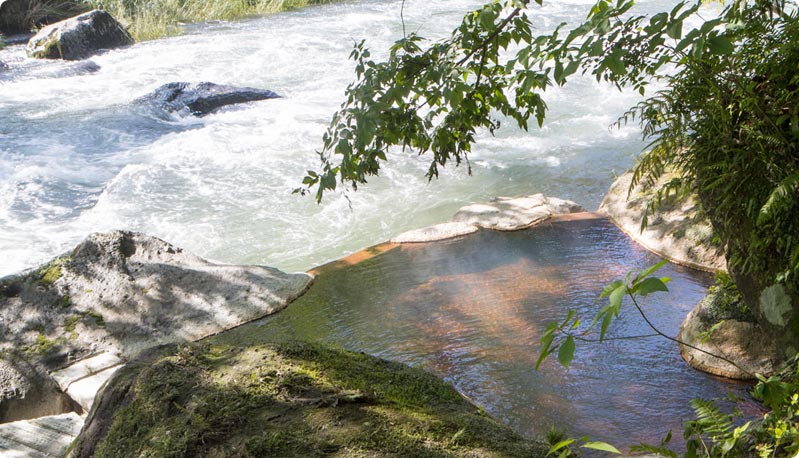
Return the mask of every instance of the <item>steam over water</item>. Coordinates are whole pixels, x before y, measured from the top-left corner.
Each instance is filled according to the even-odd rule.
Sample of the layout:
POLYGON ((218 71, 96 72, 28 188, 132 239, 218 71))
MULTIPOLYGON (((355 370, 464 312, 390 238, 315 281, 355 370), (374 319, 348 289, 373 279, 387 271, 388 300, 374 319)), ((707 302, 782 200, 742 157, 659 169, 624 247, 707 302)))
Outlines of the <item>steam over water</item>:
MULTIPOLYGON (((546 95, 551 111, 544 128, 526 133, 506 124, 495 136, 482 135, 471 156, 474 176, 468 177, 465 168, 448 168, 437 181, 426 183, 427 159, 396 151, 378 178, 350 196, 352 206, 340 195, 329 194, 322 205, 291 194, 309 168, 317 167, 322 134, 354 74, 348 56, 354 42, 365 38, 378 55, 402 34, 399 1, 366 1, 335 4, 238 22, 193 25, 181 36, 143 43, 92 58, 97 72, 68 62, 27 60, 21 45, 0 51, 10 69, 0 73, 0 276, 30 268, 68 250, 89 233, 120 228, 150 233, 211 259, 227 262, 267 264, 291 271, 307 269, 415 227, 446 221, 459 206, 497 196, 542 193, 572 199, 594 210, 614 176, 630 167, 642 144, 634 126, 612 131, 607 127, 637 99, 587 78, 546 95), (255 103, 202 118, 172 116, 130 102, 163 84, 175 81, 204 81, 274 90, 284 98, 255 103)), ((408 0, 405 6, 406 28, 428 37, 442 37, 457 24, 463 14, 481 2, 462 0, 440 2, 408 0)), ((531 13, 543 31, 562 21, 577 21, 585 15, 589 3, 580 0, 553 2, 531 13)), ((643 11, 669 7, 644 2, 643 11)))

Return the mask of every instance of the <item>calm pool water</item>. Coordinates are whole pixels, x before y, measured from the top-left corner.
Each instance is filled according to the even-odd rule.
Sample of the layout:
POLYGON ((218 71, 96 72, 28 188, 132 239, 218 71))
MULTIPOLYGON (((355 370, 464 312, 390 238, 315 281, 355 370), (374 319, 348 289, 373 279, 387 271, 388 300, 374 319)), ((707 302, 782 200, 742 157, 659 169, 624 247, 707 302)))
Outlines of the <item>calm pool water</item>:
MULTIPOLYGON (((434 243, 379 246, 351 258, 323 266, 309 292, 283 312, 227 333, 222 339, 276 340, 301 339, 320 341, 429 369, 454 384, 457 388, 519 432, 532 437, 541 436, 553 425, 577 435, 586 435, 624 447, 644 441, 655 443, 671 428, 677 442, 682 434, 681 418, 690 418, 689 401, 694 398, 724 398, 730 390, 744 396, 747 385, 715 378, 693 370, 683 362, 674 343, 657 337, 578 344, 574 362, 569 371, 558 365, 555 357, 534 371, 541 336, 548 322, 561 319, 570 308, 578 311, 587 319, 604 304, 596 300, 603 286, 632 269, 640 269, 659 261, 604 219, 550 223, 530 230, 508 233, 484 231, 464 237, 434 243)), ((658 274, 671 277, 670 292, 651 295, 641 302, 649 318, 668 335, 676 335, 682 319, 703 295, 712 278, 707 274, 668 264, 658 274)), ((611 328, 611 338, 652 333, 630 305, 611 328)))

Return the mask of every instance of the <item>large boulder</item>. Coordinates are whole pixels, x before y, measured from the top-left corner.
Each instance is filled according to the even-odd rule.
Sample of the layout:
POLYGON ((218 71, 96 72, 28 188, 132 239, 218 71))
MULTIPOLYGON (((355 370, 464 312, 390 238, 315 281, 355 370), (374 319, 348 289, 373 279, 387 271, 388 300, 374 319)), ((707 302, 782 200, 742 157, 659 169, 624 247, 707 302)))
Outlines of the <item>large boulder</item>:
POLYGON ((312 278, 306 274, 289 274, 264 266, 239 266, 212 263, 156 238, 137 233, 117 231, 91 235, 69 255, 55 260, 40 269, 22 275, 0 279, 0 386, 8 387, 0 398, 0 420, 21 419, 64 412, 60 391, 65 391, 85 409, 89 408, 98 387, 124 360, 152 347, 168 343, 193 341, 277 311, 304 292, 312 278))
MULTIPOLYGON (((651 251, 675 263, 706 271, 725 271, 725 261, 723 248, 713 242, 714 236, 711 224, 700 211, 695 196, 688 195, 683 198, 665 202, 654 215, 648 215, 648 224, 642 228, 642 222, 648 211, 648 205, 653 196, 640 185, 630 190, 633 173, 630 170, 616 179, 609 189, 600 206, 600 211, 605 212, 614 224, 634 240, 651 251)), ((671 178, 667 176, 662 182, 671 178)))
POLYGON ((101 50, 116 48, 132 44, 133 40, 126 30, 107 12, 100 10, 94 10, 72 18, 45 27, 30 40, 27 47, 27 52, 30 57, 39 58, 73 60, 79 60, 95 54, 101 50))
POLYGON ((471 457, 542 458, 550 446, 522 437, 486 414, 449 385, 425 371, 369 356, 302 342, 274 344, 233 346, 218 343, 212 338, 200 345, 167 348, 132 362, 116 373, 100 393, 83 429, 68 456, 73 458, 90 457, 182 456, 297 457, 471 457))
POLYGON ((272 91, 246 87, 237 87, 217 84, 209 82, 192 83, 184 82, 173 82, 162 85, 149 94, 136 100, 135 103, 146 103, 153 104, 159 108, 169 112, 181 112, 198 116, 202 116, 213 112, 220 108, 230 105, 281 97, 272 91))

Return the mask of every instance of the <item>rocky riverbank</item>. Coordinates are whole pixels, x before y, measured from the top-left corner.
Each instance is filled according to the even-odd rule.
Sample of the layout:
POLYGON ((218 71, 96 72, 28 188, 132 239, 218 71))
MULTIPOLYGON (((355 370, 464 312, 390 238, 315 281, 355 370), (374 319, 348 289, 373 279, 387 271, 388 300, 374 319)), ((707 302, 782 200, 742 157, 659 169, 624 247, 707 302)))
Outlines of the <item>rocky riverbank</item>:
MULTIPOLYGON (((754 380, 756 374, 772 374, 783 361, 771 335, 757 326, 749 313, 742 312, 737 295, 724 294, 724 285, 716 285, 709 293, 687 316, 677 337, 686 344, 680 346, 680 352, 685 361, 696 369, 716 375, 737 379, 754 380)), ((647 215, 647 205, 652 197, 639 186, 630 190, 632 172, 626 172, 612 184, 600 207, 616 225, 634 240, 651 251, 675 263, 713 272, 724 272, 726 265, 723 248, 715 242, 710 222, 702 214, 693 195, 664 203, 654 214, 647 215), (645 215, 649 222, 642 226, 645 215)))
MULTIPOLYGON (((8 382, 0 400, 0 421, 28 420, 45 416, 66 425, 63 431, 74 431, 75 413, 84 415, 91 410, 102 426, 90 422, 77 449, 81 456, 90 456, 115 424, 118 404, 149 402, 145 399, 117 399, 134 385, 147 386, 166 374, 141 373, 145 368, 187 352, 206 355, 183 366, 178 386, 191 388, 183 378, 202 370, 192 364, 211 358, 207 345, 183 347, 179 350, 160 350, 153 357, 153 349, 166 344, 191 342, 278 311, 304 292, 313 279, 310 274, 288 274, 264 266, 236 266, 211 263, 157 238, 137 233, 120 231, 91 235, 67 255, 55 259, 39 269, 0 280, 0 376, 8 382), (95 395, 107 381, 114 401, 95 406, 95 395)), ((480 414, 480 410, 462 398, 455 400, 450 394, 437 401, 432 394, 446 386, 424 374, 426 388, 407 401, 427 408, 425 415, 433 415, 430 426, 416 432, 412 444, 425 443, 447 456, 530 456, 532 449, 541 452, 541 446, 514 435, 511 430, 480 414), (484 429, 492 434, 477 434, 484 429)), ((397 239, 406 243, 444 238, 484 228, 514 230, 530 227, 555 215, 583 210, 573 202, 538 195, 516 198, 499 198, 487 204, 463 207, 452 219, 460 232, 442 231, 440 226, 404 234, 397 239)), ((354 433, 362 442, 388 428, 390 435, 409 427, 410 419, 398 420, 400 412, 392 412, 391 382, 383 381, 387 395, 356 402, 358 409, 386 409, 396 428, 370 420, 372 414, 358 413, 357 419, 368 424, 353 433, 353 418, 347 419, 340 441, 320 442, 320 450, 348 448, 354 433)), ((255 391, 271 390, 278 394, 267 399, 260 396, 252 411, 236 413, 263 419, 265 405, 283 404, 289 418, 299 418, 307 406, 305 393, 316 393, 336 406, 351 390, 336 384, 323 388, 320 381, 309 381, 302 396, 285 398, 279 393, 292 388, 287 385, 262 386, 255 391)), ((42 443, 34 423, 17 422, 0 429, 0 449, 24 450, 37 456, 57 456, 54 443, 67 444, 62 437, 42 443)), ((382 377, 420 377, 424 373, 363 356, 335 353, 344 364, 363 364, 371 369, 351 374, 356 386, 373 385, 356 375, 373 373, 378 366, 395 375, 382 377)), ((229 374, 236 380, 252 377, 252 362, 227 359, 201 377, 207 381, 229 374)), ((272 439, 264 438, 251 450, 252 440, 240 434, 226 438, 220 446, 252 451, 273 447, 272 439)), ((232 354, 275 354, 287 349, 261 346, 225 349, 232 354)), ((294 423, 287 429, 283 418, 277 436, 298 434, 294 423)), ((152 435, 174 419, 170 414, 153 425, 152 435)), ((261 430, 279 417, 253 424, 253 430, 261 430)), ((305 348, 309 353, 334 355, 324 348, 305 348)), ((285 454, 292 448, 303 457, 295 436, 285 454)), ((254 403, 249 394, 236 392, 243 397, 235 402, 254 403)), ((410 451, 411 443, 400 442, 390 446, 410 451)), ((301 365, 289 370, 309 374, 310 368, 301 365)), ((332 409, 329 416, 341 418, 345 411, 332 409)), ((192 398, 195 403, 212 402, 202 396, 192 398)), ((155 390, 153 399, 162 399, 165 394, 155 390)), ((358 446, 349 456, 360 456, 358 446)), ((423 412, 408 414, 417 419, 423 412)), ((208 395, 220 395, 214 389, 208 395)))

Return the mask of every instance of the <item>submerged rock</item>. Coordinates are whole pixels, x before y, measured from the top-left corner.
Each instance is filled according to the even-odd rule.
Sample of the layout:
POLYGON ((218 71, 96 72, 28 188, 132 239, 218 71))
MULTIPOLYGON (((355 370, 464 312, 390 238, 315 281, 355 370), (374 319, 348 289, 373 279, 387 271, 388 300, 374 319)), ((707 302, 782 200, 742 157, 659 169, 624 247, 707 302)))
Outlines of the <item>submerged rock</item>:
POLYGON ((281 97, 272 91, 246 87, 237 87, 217 84, 209 82, 192 83, 184 82, 173 82, 161 86, 149 94, 136 100, 137 103, 151 103, 168 112, 186 112, 196 116, 204 116, 224 106, 281 97))
POLYGON ((132 44, 133 40, 126 30, 108 13, 102 10, 94 10, 75 17, 50 25, 39 31, 29 42, 27 46, 27 53, 29 57, 52 59, 77 60, 85 58, 95 54, 101 50, 116 48, 132 44))

